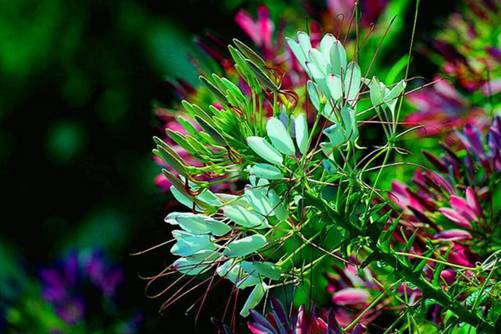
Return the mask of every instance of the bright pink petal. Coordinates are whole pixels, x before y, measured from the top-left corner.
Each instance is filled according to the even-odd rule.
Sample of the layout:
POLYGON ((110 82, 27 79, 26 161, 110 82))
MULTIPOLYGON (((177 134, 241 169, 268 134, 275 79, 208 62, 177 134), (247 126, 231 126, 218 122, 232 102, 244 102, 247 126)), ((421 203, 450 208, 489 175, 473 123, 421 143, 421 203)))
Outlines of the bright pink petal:
POLYGON ((439 211, 457 225, 461 227, 471 229, 472 227, 469 221, 464 217, 453 209, 449 208, 440 208, 439 211))
POLYGON ((451 269, 445 269, 440 273, 440 277, 448 284, 451 284, 454 280, 456 276, 456 271, 455 271, 451 269))
POLYGON ((434 235, 434 238, 437 239, 441 240, 450 241, 467 240, 472 239, 472 235, 468 232, 464 230, 456 229, 450 229, 452 230, 447 230, 434 235))
POLYGON ((269 10, 264 4, 258 8, 258 22, 261 35, 263 43, 266 48, 271 48, 272 46, 273 23, 270 18, 269 10))
POLYGON ((450 203, 453 209, 461 214, 470 220, 477 220, 478 218, 473 208, 471 207, 470 206, 466 200, 460 197, 455 195, 451 195, 450 198, 450 203))
POLYGON ((257 23, 253 21, 252 17, 246 12, 241 9, 235 16, 235 21, 241 28, 253 41, 256 45, 260 46, 262 43, 262 37, 259 30, 257 23))
POLYGON ((467 187, 466 192, 466 200, 469 206, 475 210, 475 212, 477 215, 481 215, 482 210, 475 194, 471 187, 467 187))
POLYGON ((348 305, 363 304, 367 303, 368 299, 369 299, 370 295, 368 291, 364 289, 354 288, 346 288, 337 292, 333 295, 332 300, 335 304, 340 305, 348 305))

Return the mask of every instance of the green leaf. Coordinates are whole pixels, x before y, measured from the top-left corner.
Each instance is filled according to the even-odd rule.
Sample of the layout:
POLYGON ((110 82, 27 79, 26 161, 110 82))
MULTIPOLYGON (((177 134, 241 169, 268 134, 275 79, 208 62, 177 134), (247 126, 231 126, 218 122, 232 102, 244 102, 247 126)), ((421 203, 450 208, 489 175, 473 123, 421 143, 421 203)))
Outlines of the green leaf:
POLYGON ((264 296, 266 292, 265 288, 264 283, 260 283, 262 284, 257 284, 252 291, 246 301, 240 313, 241 316, 246 317, 249 315, 250 310, 254 308, 260 303, 264 296))
POLYGON ((283 178, 283 175, 281 171, 276 167, 270 164, 263 163, 259 163, 249 168, 250 173, 255 175, 260 178, 264 178, 270 180, 279 180, 283 178))
POLYGON ((284 221, 288 218, 289 212, 282 201, 282 200, 274 190, 269 190, 268 197, 270 202, 273 209, 273 213, 279 221, 284 221))
POLYGON ((205 189, 196 196, 196 199, 201 201, 211 206, 212 206, 216 207, 221 206, 222 203, 214 193, 208 189, 205 189))
POLYGON ((272 91, 277 92, 279 89, 279 87, 275 82, 270 71, 266 69, 263 69, 251 62, 248 62, 250 68, 256 76, 259 82, 267 88, 272 91))
POLYGON ((289 133, 283 124, 279 119, 273 117, 268 120, 266 127, 267 134, 271 141, 271 142, 276 149, 282 153, 288 155, 295 155, 295 148, 292 140, 289 133))
POLYGON ((224 104, 227 104, 227 100, 225 95, 219 88, 206 78, 203 76, 198 77, 214 96, 218 102, 220 102, 224 104))
POLYGON ((282 165, 283 159, 282 155, 277 151, 273 147, 272 145, 267 142, 264 138, 255 136, 247 137, 247 143, 250 148, 263 159, 273 164, 278 165, 282 165))
POLYGON ((154 137, 153 140, 157 144, 157 148, 153 150, 153 153, 163 160, 166 163, 171 166, 174 170, 183 175, 187 175, 186 171, 186 167, 182 161, 182 159, 171 147, 158 137, 154 137))
POLYGON ((266 219, 263 217, 255 213, 248 210, 242 206, 238 205, 229 205, 223 208, 223 212, 224 216, 228 218, 237 224, 243 227, 250 228, 263 228, 267 226, 266 219))
POLYGON ((295 125, 295 130, 296 142, 300 151, 303 155, 306 154, 309 148, 309 134, 307 121, 305 113, 300 113, 295 119, 294 123, 295 125))
POLYGON ((339 123, 337 123, 325 129, 323 132, 329 139, 329 144, 330 144, 335 147, 340 145, 347 141, 344 130, 339 123))
POLYGON ((208 133, 215 141, 224 146, 226 146, 226 144, 224 140, 215 129, 201 118, 195 115, 195 119, 200 126, 204 129, 204 131, 208 133))
POLYGON ((355 117, 355 111, 347 106, 343 107, 340 113, 343 121, 343 126, 345 130, 345 137, 350 140, 353 141, 358 137, 358 129, 355 117))
POLYGON ((259 67, 259 68, 264 69, 266 68, 266 64, 264 60, 253 50, 248 46, 242 42, 237 39, 233 39, 234 44, 243 55, 254 64, 259 67))
POLYGON ((267 243, 266 239, 263 235, 255 234, 250 236, 230 242, 225 248, 223 254, 229 257, 243 257, 251 254, 255 252, 264 247, 267 243))
MULTIPOLYGON (((192 209, 194 205, 194 203, 192 199, 183 193, 175 186, 171 186, 170 189, 170 191, 174 198, 180 203, 184 205, 190 209, 192 209)), ((200 209, 198 206, 197 209, 200 209)))

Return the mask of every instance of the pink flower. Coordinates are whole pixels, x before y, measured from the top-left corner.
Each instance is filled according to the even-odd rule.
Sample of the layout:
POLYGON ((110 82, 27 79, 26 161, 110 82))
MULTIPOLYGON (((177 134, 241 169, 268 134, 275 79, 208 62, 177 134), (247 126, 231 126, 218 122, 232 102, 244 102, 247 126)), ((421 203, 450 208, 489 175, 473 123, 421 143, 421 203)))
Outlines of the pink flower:
POLYGON ((263 5, 258 8, 258 16, 256 21, 245 11, 241 10, 236 14, 235 19, 236 22, 253 41, 257 46, 266 50, 270 51, 272 48, 273 22, 271 20, 268 8, 264 5, 263 5))

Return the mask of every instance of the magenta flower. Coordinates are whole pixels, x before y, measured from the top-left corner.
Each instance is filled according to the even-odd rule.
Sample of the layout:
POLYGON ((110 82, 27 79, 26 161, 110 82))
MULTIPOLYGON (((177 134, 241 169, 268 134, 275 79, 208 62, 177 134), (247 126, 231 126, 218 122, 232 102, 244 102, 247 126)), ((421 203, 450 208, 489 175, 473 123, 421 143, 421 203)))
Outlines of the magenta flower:
MULTIPOLYGON (((371 297, 370 291, 378 291, 379 287, 375 284, 373 274, 368 267, 360 271, 355 265, 349 264, 342 268, 335 266, 334 269, 335 273, 327 273, 328 285, 327 292, 332 294, 331 301, 333 304, 333 310, 336 321, 343 327, 349 325, 356 317, 359 312, 363 310, 369 304, 371 297)), ((380 308, 376 307, 367 312, 360 321, 361 324, 367 325, 380 315, 380 308)))
POLYGON ((482 127, 485 123, 484 111, 480 108, 470 107, 469 102, 448 81, 437 76, 433 79, 437 81, 431 86, 414 92, 408 95, 408 100, 416 107, 416 111, 407 116, 405 121, 410 126, 420 125, 422 126, 417 133, 421 136, 433 136, 449 133, 455 129, 462 127, 466 124, 476 124, 482 127))
POLYGON ((339 334, 343 333, 354 334, 366 333, 366 327, 362 324, 358 324, 350 330, 344 331, 341 326, 337 321, 332 310, 318 310, 314 309, 310 311, 306 310, 304 306, 300 306, 298 309, 286 310, 280 301, 272 297, 270 305, 270 312, 265 316, 251 309, 251 317, 247 324, 248 328, 252 334, 332 334, 339 334))
MULTIPOLYGON (((377 22, 377 20, 384 11, 387 5, 388 0, 367 0, 365 1, 361 1, 360 9, 362 13, 361 18, 361 24, 366 27, 372 24, 377 22)), ((331 13, 335 16, 342 16, 343 21, 347 26, 353 14, 355 4, 355 0, 327 0, 327 5, 331 13)))
POLYGON ((245 10, 239 10, 235 16, 235 21, 240 27, 252 40, 256 45, 258 47, 263 50, 266 58, 272 57, 274 53, 273 50, 272 40, 274 25, 272 19, 271 21, 269 10, 265 5, 258 6, 257 14, 257 18, 255 21, 245 10))

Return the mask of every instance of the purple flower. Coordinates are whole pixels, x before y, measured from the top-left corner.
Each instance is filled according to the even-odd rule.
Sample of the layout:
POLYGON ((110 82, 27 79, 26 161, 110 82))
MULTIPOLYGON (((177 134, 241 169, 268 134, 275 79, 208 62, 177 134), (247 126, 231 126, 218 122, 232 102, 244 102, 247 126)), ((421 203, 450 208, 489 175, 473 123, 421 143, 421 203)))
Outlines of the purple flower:
POLYGON ((89 290, 94 290, 97 295, 101 296, 105 299, 112 300, 115 296, 116 290, 124 278, 121 269, 112 267, 105 259, 101 252, 83 253, 71 252, 68 256, 61 261, 58 265, 50 268, 45 268, 40 271, 40 277, 42 285, 42 295, 44 299, 51 303, 62 320, 68 323, 73 324, 83 320, 88 306, 86 298, 89 290))

